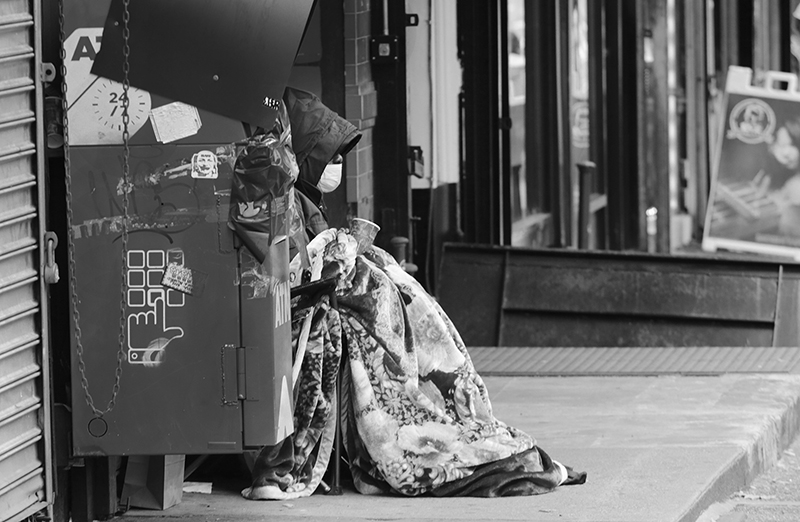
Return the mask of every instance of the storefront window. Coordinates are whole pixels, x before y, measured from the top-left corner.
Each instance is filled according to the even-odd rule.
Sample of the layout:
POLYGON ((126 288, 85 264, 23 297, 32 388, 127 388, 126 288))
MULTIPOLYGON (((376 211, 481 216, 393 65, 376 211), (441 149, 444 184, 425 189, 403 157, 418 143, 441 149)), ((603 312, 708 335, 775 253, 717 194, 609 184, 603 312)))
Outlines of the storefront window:
MULTIPOLYGON (((508 14, 508 59, 509 109, 512 125, 510 136, 511 171, 510 176, 511 208, 512 228, 534 212, 532 207, 533 202, 528 199, 527 175, 525 151, 525 119, 526 85, 525 28, 525 7, 524 0, 508 0, 507 4, 508 14)), ((516 242, 512 233, 512 243, 516 242)))
POLYGON ((572 238, 578 238, 578 220, 577 211, 580 197, 577 164, 590 160, 589 91, 589 49, 587 0, 571 0, 570 11, 569 46, 570 96, 569 102, 570 114, 571 158, 573 167, 571 174, 573 220, 572 238))

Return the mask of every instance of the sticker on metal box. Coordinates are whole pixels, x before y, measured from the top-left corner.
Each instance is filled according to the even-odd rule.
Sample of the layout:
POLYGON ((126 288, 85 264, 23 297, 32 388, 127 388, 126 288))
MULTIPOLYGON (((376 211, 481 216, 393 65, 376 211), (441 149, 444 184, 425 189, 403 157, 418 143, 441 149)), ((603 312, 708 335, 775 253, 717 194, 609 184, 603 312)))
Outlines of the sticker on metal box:
POLYGON ((207 276, 208 275, 176 263, 171 263, 167 265, 160 283, 165 287, 175 290, 179 292, 197 297, 201 296, 204 289, 207 276))

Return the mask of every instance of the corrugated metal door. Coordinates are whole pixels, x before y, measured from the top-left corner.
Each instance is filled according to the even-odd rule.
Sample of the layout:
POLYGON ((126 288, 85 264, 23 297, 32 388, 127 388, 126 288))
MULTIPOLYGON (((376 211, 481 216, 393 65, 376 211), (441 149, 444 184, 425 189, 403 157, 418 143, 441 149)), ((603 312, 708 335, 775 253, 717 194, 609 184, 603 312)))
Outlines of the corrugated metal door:
POLYGON ((38 76, 41 62, 40 47, 40 3, 36 0, 0 0, 0 520, 22 520, 41 510, 48 510, 52 488, 49 411, 48 339, 45 334, 47 324, 46 293, 42 276, 43 258, 44 205, 42 140, 42 91, 38 76))

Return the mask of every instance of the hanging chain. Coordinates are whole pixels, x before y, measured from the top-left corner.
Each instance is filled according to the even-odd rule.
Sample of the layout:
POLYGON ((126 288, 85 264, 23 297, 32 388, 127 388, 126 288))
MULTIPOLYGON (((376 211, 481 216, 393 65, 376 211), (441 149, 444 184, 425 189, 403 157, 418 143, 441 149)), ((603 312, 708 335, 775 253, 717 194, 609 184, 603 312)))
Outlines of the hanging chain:
POLYGON ((129 213, 129 195, 132 188, 130 181, 129 108, 130 103, 129 96, 130 85, 129 76, 130 68, 129 23, 130 19, 129 0, 123 0, 123 110, 122 114, 123 128, 123 217, 121 241, 122 245, 121 254, 121 274, 119 307, 119 325, 117 363, 115 374, 115 382, 108 411, 113 408, 120 388, 120 380, 123 360, 125 356, 124 349, 126 337, 126 320, 125 309, 127 297, 127 264, 129 213))
POLYGON ((66 82, 67 64, 64 4, 65 0, 60 0, 58 4, 59 14, 61 77, 64 147, 65 182, 68 243, 68 262, 72 316, 74 327, 75 347, 81 384, 86 402, 96 417, 101 418, 113 409, 119 392, 123 361, 125 356, 124 348, 125 342, 125 305, 127 290, 126 272, 127 266, 128 219, 129 160, 130 156, 129 143, 128 91, 130 87, 128 76, 129 72, 129 0, 123 0, 124 9, 123 22, 123 55, 124 59, 123 70, 124 75, 123 92, 123 191, 122 254, 120 313, 117 359, 114 384, 111 397, 105 409, 101 410, 96 406, 90 392, 83 353, 82 334, 78 304, 77 280, 76 276, 74 215, 72 204, 73 198, 72 188, 67 91, 68 87, 66 82))

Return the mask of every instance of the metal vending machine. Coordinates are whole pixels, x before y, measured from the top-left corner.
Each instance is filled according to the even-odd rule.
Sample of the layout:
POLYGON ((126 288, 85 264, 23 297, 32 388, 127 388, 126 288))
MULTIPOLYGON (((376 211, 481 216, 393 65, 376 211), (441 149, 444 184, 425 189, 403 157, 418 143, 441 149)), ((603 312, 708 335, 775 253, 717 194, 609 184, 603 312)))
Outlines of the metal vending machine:
MULTIPOLYGON (((66 157, 71 220, 70 247, 72 311, 72 394, 73 450, 75 455, 152 455, 230 453, 279 442, 292 432, 291 332, 289 315, 288 240, 273 242, 265 261, 259 264, 240 243, 228 224, 235 144, 248 136, 248 126, 239 120, 130 85, 127 127, 122 121, 123 84, 91 73, 103 40, 103 30, 113 0, 64 0, 63 53, 66 69, 66 157), (128 165, 127 184, 122 171, 128 165)), ((293 3, 301 23, 271 20, 293 36, 283 49, 293 60, 313 1, 293 3)))

